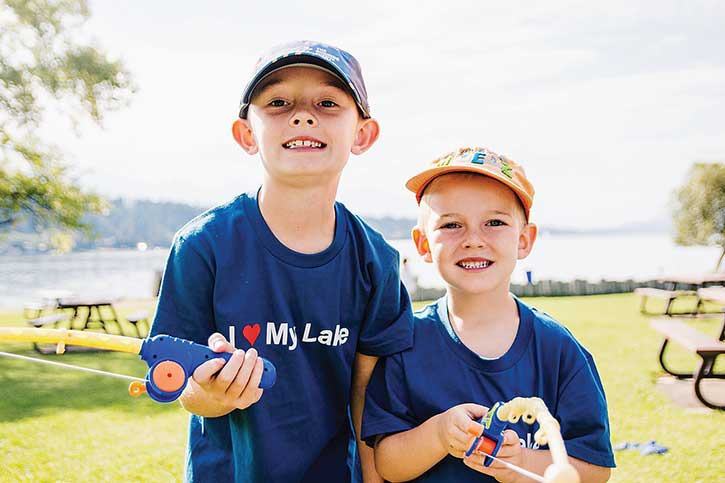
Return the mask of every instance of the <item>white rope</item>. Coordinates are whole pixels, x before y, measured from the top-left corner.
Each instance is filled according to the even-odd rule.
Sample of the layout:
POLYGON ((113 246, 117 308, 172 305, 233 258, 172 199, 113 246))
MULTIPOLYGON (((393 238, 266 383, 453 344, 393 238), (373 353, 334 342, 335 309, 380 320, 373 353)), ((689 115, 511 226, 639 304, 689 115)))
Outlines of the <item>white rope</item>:
POLYGON ((0 352, 0 355, 12 358, 28 361, 36 362, 66 368, 89 372, 91 373, 113 377, 127 380, 145 382, 145 379, 135 377, 126 375, 109 372, 62 363, 40 359, 4 352, 0 352))
POLYGON ((491 455, 481 451, 479 451, 476 453, 484 455, 484 460, 485 462, 485 457, 489 457, 496 461, 501 463, 511 470, 528 477, 538 482, 542 483, 546 483, 546 480, 541 476, 505 461, 491 455))

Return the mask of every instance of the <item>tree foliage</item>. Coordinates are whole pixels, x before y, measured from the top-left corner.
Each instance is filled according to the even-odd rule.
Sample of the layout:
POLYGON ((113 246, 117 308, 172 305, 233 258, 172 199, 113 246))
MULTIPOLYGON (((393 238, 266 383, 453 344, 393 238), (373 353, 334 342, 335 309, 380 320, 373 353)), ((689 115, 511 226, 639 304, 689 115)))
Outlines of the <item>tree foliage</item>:
POLYGON ((674 222, 676 231, 675 242, 681 245, 718 245, 723 250, 715 270, 720 268, 725 252, 725 164, 719 163, 695 163, 691 169, 687 179, 683 186, 677 190, 674 214, 674 222))
POLYGON ((0 230, 22 219, 29 219, 40 228, 53 227, 61 229, 88 229, 83 219, 84 214, 101 212, 105 205, 103 198, 81 189, 58 149, 41 141, 35 133, 41 128, 46 110, 52 107, 75 127, 84 117, 100 124, 105 113, 126 105, 134 89, 130 76, 120 61, 112 61, 83 30, 89 11, 85 0, 0 0, 0 230))

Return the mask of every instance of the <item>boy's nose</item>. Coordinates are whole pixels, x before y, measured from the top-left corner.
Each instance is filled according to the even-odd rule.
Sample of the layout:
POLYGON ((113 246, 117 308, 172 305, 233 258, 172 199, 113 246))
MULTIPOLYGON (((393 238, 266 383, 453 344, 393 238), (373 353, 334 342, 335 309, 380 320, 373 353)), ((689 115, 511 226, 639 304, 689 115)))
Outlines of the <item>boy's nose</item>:
POLYGON ((463 245, 466 248, 483 248, 486 244, 484 237, 479 233, 474 233, 470 232, 466 238, 463 245))
POLYGON ((301 111, 294 114, 290 119, 290 125, 294 127, 305 126, 309 126, 314 127, 317 125, 317 121, 315 117, 310 113, 306 111, 301 111))

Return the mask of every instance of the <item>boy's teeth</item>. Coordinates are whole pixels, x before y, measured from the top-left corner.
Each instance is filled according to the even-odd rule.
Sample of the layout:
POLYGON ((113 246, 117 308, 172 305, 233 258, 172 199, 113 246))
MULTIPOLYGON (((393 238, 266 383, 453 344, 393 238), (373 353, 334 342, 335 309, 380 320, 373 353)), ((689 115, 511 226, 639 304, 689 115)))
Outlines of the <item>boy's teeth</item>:
POLYGON ((323 144, 315 141, 305 140, 295 140, 285 144, 285 148, 294 149, 300 147, 306 147, 321 148, 323 144))
POLYGON ((467 269, 475 269, 486 268, 491 263, 488 261, 479 261, 475 262, 463 261, 458 263, 460 264, 459 265, 467 269))

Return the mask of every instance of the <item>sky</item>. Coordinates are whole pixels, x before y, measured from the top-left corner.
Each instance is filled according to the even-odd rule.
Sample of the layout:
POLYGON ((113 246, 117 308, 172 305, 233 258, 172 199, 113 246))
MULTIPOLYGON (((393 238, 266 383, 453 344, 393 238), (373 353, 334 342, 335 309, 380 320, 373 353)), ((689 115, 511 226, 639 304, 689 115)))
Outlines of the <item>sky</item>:
POLYGON ((593 228, 670 218, 673 190, 682 183, 694 161, 725 161, 725 3, 716 1, 598 2, 551 1, 547 2, 422 1, 372 2, 307 1, 241 2, 121 2, 91 0, 91 18, 84 29, 113 57, 123 61, 139 89, 128 107, 107 116, 102 127, 83 122, 77 132, 58 119, 43 127, 46 139, 60 146, 82 185, 105 196, 187 202, 210 208, 260 184, 263 176, 260 159, 246 155, 230 136, 241 93, 257 58, 274 45, 298 39, 314 39, 342 47, 357 57, 362 66, 373 114, 383 127, 378 143, 363 156, 350 156, 337 197, 359 215, 413 217, 416 209, 412 195, 403 188, 405 180, 431 160, 461 146, 481 145, 523 164, 537 191, 531 218, 542 225, 593 228))

